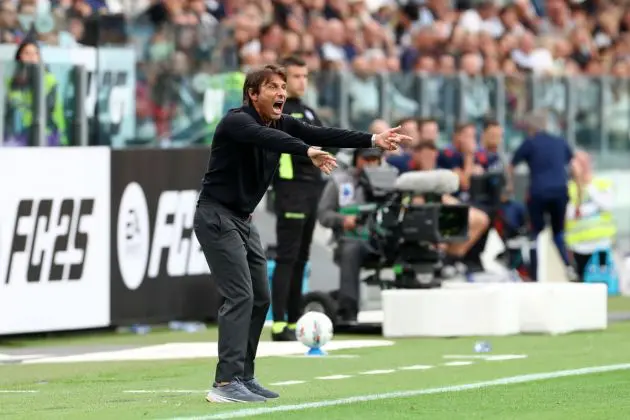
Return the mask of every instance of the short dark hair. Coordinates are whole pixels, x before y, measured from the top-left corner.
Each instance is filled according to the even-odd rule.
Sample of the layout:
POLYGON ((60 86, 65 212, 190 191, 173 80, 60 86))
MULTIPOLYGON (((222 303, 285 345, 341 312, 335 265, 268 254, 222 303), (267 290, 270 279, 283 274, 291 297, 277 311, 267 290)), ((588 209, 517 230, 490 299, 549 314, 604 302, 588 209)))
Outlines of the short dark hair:
POLYGON ((243 105, 249 105, 250 103, 249 91, 250 89, 255 93, 259 93, 261 86, 267 82, 274 75, 280 76, 285 83, 287 79, 285 69, 279 65, 268 64, 263 67, 251 71, 247 73, 243 87, 243 105))
POLYGON ((454 133, 457 134, 461 133, 461 132, 467 128, 471 127, 475 128, 475 124, 474 124, 470 122, 464 122, 462 123, 458 123, 455 128, 454 133))
POLYGON ((304 67, 307 65, 306 64, 305 60, 300 57, 296 55, 290 55, 281 59, 279 63, 282 67, 287 68, 290 66, 304 67))
POLYGON ((486 130, 490 128, 500 126, 501 124, 496 120, 486 120, 484 124, 484 130, 486 130))
POLYGON ((415 151, 421 151, 427 149, 433 150, 437 150, 437 147, 435 143, 431 140, 424 139, 419 142, 413 146, 412 150, 415 151))

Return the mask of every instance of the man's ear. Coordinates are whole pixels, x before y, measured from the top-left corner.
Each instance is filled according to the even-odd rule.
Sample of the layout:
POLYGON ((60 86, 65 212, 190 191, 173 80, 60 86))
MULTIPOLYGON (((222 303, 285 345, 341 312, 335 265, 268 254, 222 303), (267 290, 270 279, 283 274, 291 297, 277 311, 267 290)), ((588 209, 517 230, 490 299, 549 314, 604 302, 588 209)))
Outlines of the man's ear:
POLYGON ((258 93, 255 93, 253 88, 249 88, 248 90, 248 94, 250 98, 250 101, 253 101, 257 99, 258 95, 258 93))

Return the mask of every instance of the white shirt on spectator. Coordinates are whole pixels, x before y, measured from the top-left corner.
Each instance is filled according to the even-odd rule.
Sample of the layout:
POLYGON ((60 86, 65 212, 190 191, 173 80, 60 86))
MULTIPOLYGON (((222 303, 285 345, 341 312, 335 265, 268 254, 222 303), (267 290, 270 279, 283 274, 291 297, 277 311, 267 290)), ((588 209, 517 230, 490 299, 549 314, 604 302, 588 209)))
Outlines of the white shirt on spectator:
POLYGON ((542 48, 534 49, 530 54, 528 54, 519 49, 513 50, 511 55, 514 62, 520 67, 531 70, 535 72, 543 72, 552 70, 554 67, 554 62, 552 54, 546 49, 542 48))
POLYGON ((245 55, 257 55, 261 53, 261 49, 262 49, 260 41, 258 39, 250 41, 249 42, 242 46, 240 50, 240 54, 245 55))
POLYGON ((459 26, 468 31, 474 33, 482 32, 482 31, 490 33, 493 38, 499 38, 504 32, 504 28, 498 17, 494 17, 490 19, 484 20, 482 19, 476 10, 472 9, 464 12, 460 17, 459 22, 459 26))
POLYGON ((569 20, 564 28, 556 25, 550 20, 547 18, 542 18, 539 28, 539 33, 543 35, 568 36, 575 27, 575 22, 569 20))
POLYGON ((322 47, 322 55, 324 60, 336 62, 340 61, 345 62, 347 59, 347 55, 345 50, 341 47, 337 45, 327 42, 322 47))

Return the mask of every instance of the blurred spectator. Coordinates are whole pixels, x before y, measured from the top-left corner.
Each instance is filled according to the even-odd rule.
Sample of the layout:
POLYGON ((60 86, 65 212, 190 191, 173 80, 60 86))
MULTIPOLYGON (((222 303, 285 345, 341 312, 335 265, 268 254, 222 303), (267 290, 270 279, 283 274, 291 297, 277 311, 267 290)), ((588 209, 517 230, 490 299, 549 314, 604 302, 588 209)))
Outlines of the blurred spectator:
MULTIPOLYGON (((499 110, 505 110, 507 138, 515 136, 516 123, 525 111, 544 106, 552 111, 554 130, 567 130, 569 118, 568 85, 559 77, 582 75, 590 77, 574 82, 577 140, 594 149, 603 143, 597 127, 601 122, 595 111, 606 105, 606 115, 623 115, 626 93, 602 86, 595 77, 612 73, 621 76, 630 59, 630 3, 622 0, 579 1, 561 0, 413 0, 402 2, 381 0, 52 0, 40 4, 33 0, 0 0, 0 37, 4 43, 19 43, 33 22, 39 31, 38 41, 54 46, 130 44, 137 50, 139 91, 144 91, 139 101, 143 116, 148 102, 153 109, 151 118, 166 136, 173 129, 172 112, 183 112, 182 98, 164 104, 165 93, 156 91, 173 72, 173 60, 188 70, 183 77, 191 86, 196 77, 239 71, 276 60, 281 55, 298 54, 307 62, 313 81, 304 101, 317 108, 328 123, 366 129, 375 118, 393 120, 421 115, 435 115, 443 132, 450 136, 456 123, 468 119, 479 124, 487 117, 497 118, 499 110), (353 73, 345 80, 332 73, 340 69, 353 73), (506 75, 503 91, 494 81, 500 74, 506 75), (497 93, 505 93, 505 103, 497 103, 497 93), (421 89, 417 88, 416 74, 423 77, 421 89), (338 112, 349 102, 348 114, 338 112), (397 73, 390 77, 379 77, 383 73, 397 73), (527 80, 530 75, 536 78, 534 84, 527 80)), ((629 117, 611 119, 609 139, 614 139, 616 147, 630 148, 622 133, 629 117)), ((195 101, 203 100, 203 92, 196 92, 195 101)))
MULTIPOLYGON (((41 64, 40 50, 35 40, 37 35, 32 31, 18 47, 15 56, 15 69, 12 75, 6 83, 7 88, 4 121, 4 144, 8 146, 30 146, 39 145, 38 140, 34 135, 38 132, 34 129, 35 119, 35 108, 33 88, 35 84, 35 78, 40 76, 36 67, 41 64)), ((64 114, 62 102, 57 89, 58 84, 55 76, 44 67, 43 84, 45 99, 45 135, 48 146, 67 145, 64 114)))
POLYGON ((387 121, 379 119, 375 119, 370 125, 368 131, 373 134, 379 134, 391 128, 390 124, 387 121))

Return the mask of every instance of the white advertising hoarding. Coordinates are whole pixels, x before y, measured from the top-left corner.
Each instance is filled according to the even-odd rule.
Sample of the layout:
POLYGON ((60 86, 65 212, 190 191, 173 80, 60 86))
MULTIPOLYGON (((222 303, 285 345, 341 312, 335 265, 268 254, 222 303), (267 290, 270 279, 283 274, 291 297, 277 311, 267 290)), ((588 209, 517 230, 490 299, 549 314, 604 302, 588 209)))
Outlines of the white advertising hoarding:
POLYGON ((84 148, 0 148, 0 335, 9 334, 104 327, 110 324, 110 149, 102 147, 84 148))

